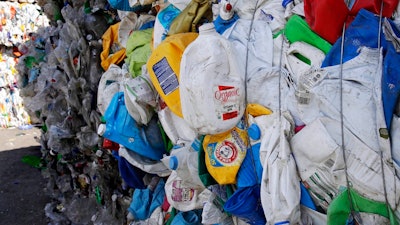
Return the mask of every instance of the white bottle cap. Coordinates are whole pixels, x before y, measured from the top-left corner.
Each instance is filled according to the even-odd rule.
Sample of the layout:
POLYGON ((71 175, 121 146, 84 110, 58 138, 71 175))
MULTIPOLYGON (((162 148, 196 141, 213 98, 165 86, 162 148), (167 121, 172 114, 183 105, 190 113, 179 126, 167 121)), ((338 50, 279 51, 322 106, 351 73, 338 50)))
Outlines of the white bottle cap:
POLYGON ((101 157, 103 155, 103 151, 99 150, 97 150, 95 154, 96 154, 97 157, 101 157))
POLYGON ((104 124, 100 124, 98 128, 97 133, 98 135, 103 136, 104 132, 105 134, 106 129, 106 125, 104 124))

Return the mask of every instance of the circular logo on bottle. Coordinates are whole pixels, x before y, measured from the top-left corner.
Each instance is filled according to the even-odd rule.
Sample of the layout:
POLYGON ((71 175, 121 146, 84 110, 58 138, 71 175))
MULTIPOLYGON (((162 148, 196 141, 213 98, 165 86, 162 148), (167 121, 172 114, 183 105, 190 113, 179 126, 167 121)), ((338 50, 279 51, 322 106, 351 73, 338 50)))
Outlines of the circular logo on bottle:
POLYGON ((238 155, 238 151, 236 147, 232 142, 228 141, 225 140, 218 148, 215 152, 215 155, 217 159, 223 163, 231 163, 236 159, 238 155))

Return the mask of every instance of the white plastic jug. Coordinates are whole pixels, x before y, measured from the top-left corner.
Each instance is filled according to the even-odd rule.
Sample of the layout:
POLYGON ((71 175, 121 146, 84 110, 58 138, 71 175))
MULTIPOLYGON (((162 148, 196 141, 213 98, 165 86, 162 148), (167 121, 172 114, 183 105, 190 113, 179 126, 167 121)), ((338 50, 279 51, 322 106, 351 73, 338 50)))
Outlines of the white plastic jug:
POLYGON ((174 145, 179 144, 183 142, 190 142, 194 140, 196 138, 197 134, 195 130, 191 128, 185 120, 176 115, 167 107, 165 103, 163 103, 159 105, 163 105, 164 108, 160 107, 161 108, 158 112, 157 111, 159 120, 164 130, 164 131, 168 137, 174 145))
POLYGON ((182 57, 181 65, 180 86, 180 93, 183 118, 188 122, 190 126, 197 130, 199 134, 218 134, 230 130, 238 123, 242 116, 245 108, 244 62, 238 61, 237 54, 233 44, 216 32, 213 23, 203 24, 199 29, 200 31, 199 37, 186 48, 182 57))
POLYGON ((177 210, 185 212, 196 209, 199 209, 203 207, 203 202, 207 200, 206 195, 200 195, 203 191, 210 192, 209 190, 201 186, 194 185, 187 182, 178 176, 176 171, 172 171, 171 175, 169 176, 165 185, 165 191, 167 199, 171 206, 177 209, 177 210))
POLYGON ((198 172, 198 152, 193 150, 190 144, 182 147, 172 149, 171 154, 169 160, 169 166, 171 170, 175 170, 178 176, 186 182, 201 186, 203 186, 203 184, 199 177, 198 172))
POLYGON ((398 173, 400 172, 400 117, 395 114, 393 116, 391 127, 391 133, 390 131, 391 137, 391 149, 392 157, 395 163, 395 167, 398 173))

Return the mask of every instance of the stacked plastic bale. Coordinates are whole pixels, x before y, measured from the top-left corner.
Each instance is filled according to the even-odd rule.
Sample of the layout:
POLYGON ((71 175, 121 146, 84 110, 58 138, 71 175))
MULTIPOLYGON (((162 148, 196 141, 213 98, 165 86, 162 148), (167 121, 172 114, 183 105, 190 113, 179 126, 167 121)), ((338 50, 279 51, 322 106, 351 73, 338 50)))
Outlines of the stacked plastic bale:
POLYGON ((36 31, 39 26, 45 26, 48 22, 47 17, 41 14, 41 8, 37 4, 23 3, 14 2, 2 1, 0 5, 1 30, 0 39, 0 44, 10 47, 15 46, 29 39, 29 34, 36 31))
MULTIPOLYGON (((132 224, 338 224, 354 210, 364 210, 364 204, 375 206, 374 216, 362 214, 362 219, 371 223, 398 221, 398 180, 391 159, 378 96, 380 85, 374 81, 374 88, 365 88, 372 82, 343 75, 344 85, 361 84, 344 93, 345 111, 340 110, 338 92, 338 67, 323 68, 322 64, 332 45, 312 30, 304 18, 306 9, 301 1, 222 1, 218 4, 212 4, 208 1, 172 1, 166 2, 110 1, 110 5, 118 10, 119 18, 107 29, 93 29, 89 36, 80 25, 83 3, 69 3, 62 7, 63 22, 45 32, 46 59, 37 63, 41 75, 30 84, 34 100, 49 99, 43 104, 32 104, 46 126, 42 138, 43 151, 48 160, 49 189, 59 201, 45 208, 50 218, 59 222, 88 223, 90 215, 111 215, 110 220, 132 224), (87 40, 95 47, 100 35, 102 48, 99 58, 94 55, 90 62, 97 61, 88 74, 82 72, 87 66, 83 52, 87 40), (342 143, 348 158, 348 175, 343 167, 340 138, 340 123, 341 113, 346 119, 343 131, 350 141, 342 143), (372 150, 378 141, 383 153, 383 164, 366 165, 372 162, 379 162, 379 154, 372 150), (353 196, 358 208, 351 210, 345 196, 353 196), (369 109, 361 112, 359 105, 350 103, 357 100, 367 105, 369 109), (98 207, 104 201, 103 210, 95 209, 94 196, 99 197, 98 207), (370 123, 369 129, 356 130, 375 118, 379 123, 370 123), (76 210, 79 206, 93 209, 79 214, 76 210), (378 127, 382 133, 380 137, 364 131, 376 131, 378 127), (388 201, 385 205, 383 188, 387 188, 388 201), (354 157, 372 156, 375 160, 359 159, 354 157), (104 72, 91 74, 101 66, 104 72), (374 182, 362 180, 367 174, 374 182), (359 144, 353 150, 349 144, 359 144), (350 178, 351 184, 346 183, 345 178, 350 178), (374 169, 372 173, 361 169, 374 169), (375 190, 372 185, 382 187, 375 190)), ((379 69, 379 61, 373 51, 361 49, 362 56, 373 61, 365 64, 343 65, 345 70, 360 66, 379 69)), ((60 3, 46 2, 47 9, 55 16, 60 3)), ((102 218, 94 216, 91 221, 101 223, 102 218)), ((34 66, 25 72, 27 78, 34 66)), ((373 73, 362 73, 367 78, 373 73)), ((357 220, 360 214, 352 214, 357 220)), ((96 3, 88 3, 95 8, 96 3)))
POLYGON ((1 64, 0 64, 2 71, 1 78, 2 98, 1 127, 23 127, 31 122, 29 116, 24 108, 23 102, 19 93, 19 79, 15 67, 19 57, 23 54, 24 49, 18 49, 19 44, 29 39, 30 32, 35 32, 39 26, 45 25, 48 21, 46 16, 40 14, 40 7, 35 4, 2 1, 0 5, 1 31, 0 31, 1 59, 1 64))
POLYGON ((101 116, 96 108, 97 85, 103 72, 100 66, 101 36, 110 24, 114 23, 115 15, 113 11, 105 10, 107 3, 102 1, 90 2, 77 1, 68 3, 56 2, 39 2, 50 20, 50 25, 42 27, 30 35, 30 39, 19 46, 25 53, 21 56, 18 68, 22 90, 27 109, 36 119, 42 129, 41 141, 42 163, 47 168, 41 171, 48 182, 46 191, 53 197, 53 201, 46 205, 45 212, 54 224, 86 224, 90 223, 99 224, 122 224, 125 219, 127 204, 125 199, 127 190, 122 186, 118 173, 117 165, 114 158, 106 149, 102 148, 102 141, 96 132, 101 120, 101 116))
MULTIPOLYGON (((321 38, 313 28, 319 21, 313 21, 313 16, 329 8, 329 4, 297 1, 224 1, 213 5, 208 1, 169 1, 153 3, 153 8, 157 13, 151 38, 145 35, 149 28, 141 29, 140 16, 121 17, 122 22, 114 28, 112 42, 102 48, 106 51, 102 63, 105 72, 99 87, 98 106, 105 119, 105 124, 99 127, 99 134, 123 146, 118 149, 120 175, 130 187, 135 189, 129 209, 133 224, 147 223, 162 224, 230 224, 234 223, 263 224, 345 224, 347 219, 379 222, 398 221, 399 178, 391 161, 395 146, 390 146, 388 131, 390 123, 385 125, 380 95, 389 94, 389 104, 396 103, 398 92, 388 92, 386 85, 397 91, 398 81, 392 75, 386 76, 392 83, 380 85, 379 80, 365 81, 373 75, 372 70, 380 71, 381 65, 374 51, 362 47, 352 53, 362 53, 357 60, 372 60, 365 64, 354 61, 343 66, 352 75, 340 77, 340 68, 323 65, 334 41, 321 38), (353 213, 367 208, 350 208, 348 201, 358 204, 376 207, 375 216, 353 213), (170 139, 162 149, 159 131, 170 139), (340 80, 346 89, 358 82, 354 90, 338 89, 340 80), (107 49, 114 45, 120 46, 112 56, 107 49), (164 128, 160 131, 152 124, 155 118, 164 128), (366 155, 374 156, 374 162, 382 162, 372 166, 366 155), (340 143, 341 134, 350 139, 340 143), (144 55, 148 60, 145 64, 138 54, 144 55), (375 192, 374 185, 379 185, 381 191, 375 192), (339 127, 344 117, 342 134, 339 127), (346 192, 355 199, 346 199, 346 192), (369 182, 364 176, 370 177, 374 182, 369 182), (364 121, 377 121, 368 125, 364 121), (315 161, 313 155, 322 157, 315 161), (363 71, 351 71, 362 67, 363 71), (346 208, 346 212, 340 212, 340 208, 346 208), (359 146, 353 150, 351 144, 359 146)), ((360 15, 378 13, 372 5, 356 4, 350 14, 362 11, 360 15)), ((389 57, 382 67, 393 68, 396 54, 389 57)), ((398 3, 387 1, 386 9, 392 14, 398 3)), ((387 22, 384 29, 397 30, 396 26, 387 22)), ((397 33, 385 33, 393 43, 397 33)), ((390 118, 395 111, 389 109, 385 115, 390 118)), ((378 35, 368 39, 377 43, 378 35)), ((114 4, 120 10, 126 10, 122 5, 114 4)), ((360 42, 348 39, 354 46, 360 42)), ((372 49, 378 46, 361 45, 372 49)), ((129 1, 131 8, 136 1, 129 1)))

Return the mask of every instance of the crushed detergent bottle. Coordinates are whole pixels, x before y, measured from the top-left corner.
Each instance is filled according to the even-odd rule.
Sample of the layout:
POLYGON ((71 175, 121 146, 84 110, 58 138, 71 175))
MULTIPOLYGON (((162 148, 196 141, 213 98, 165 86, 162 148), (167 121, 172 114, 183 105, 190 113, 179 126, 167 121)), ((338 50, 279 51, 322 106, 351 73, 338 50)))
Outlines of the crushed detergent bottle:
POLYGON ((216 134, 228 131, 234 127, 239 121, 243 115, 245 107, 244 101, 245 95, 244 70, 244 63, 240 62, 237 57, 237 53, 232 43, 216 32, 213 23, 208 23, 201 26, 199 37, 190 44, 185 50, 182 57, 180 76, 180 93, 183 118, 200 134, 216 134))
POLYGON ((248 140, 247 133, 242 120, 234 128, 224 133, 212 135, 205 135, 203 142, 203 146, 206 155, 205 160, 207 169, 212 177, 221 185, 228 184, 236 184, 237 180, 237 175, 247 152, 248 140))

